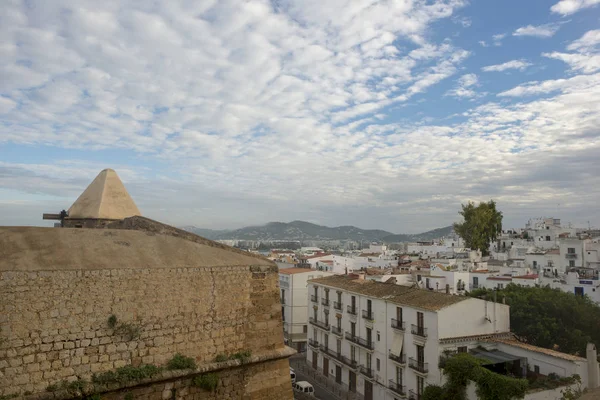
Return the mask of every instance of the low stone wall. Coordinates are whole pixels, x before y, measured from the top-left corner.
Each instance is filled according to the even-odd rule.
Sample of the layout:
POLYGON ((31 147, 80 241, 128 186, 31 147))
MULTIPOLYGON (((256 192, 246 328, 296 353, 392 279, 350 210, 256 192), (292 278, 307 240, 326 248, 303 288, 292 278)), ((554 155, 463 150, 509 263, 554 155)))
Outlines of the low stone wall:
MULTIPOLYGON (((122 366, 148 364, 163 365, 177 353, 194 358, 199 365, 213 362, 218 354, 229 354, 250 350, 254 356, 284 348, 279 299, 277 270, 275 266, 235 266, 189 267, 167 266, 163 268, 99 269, 61 270, 59 265, 55 270, 37 270, 33 267, 27 270, 0 271, 0 395, 46 392, 47 386, 65 380, 90 379, 93 374, 114 370, 122 366), (112 328, 108 322, 111 315, 116 316, 116 324, 112 328)), ((224 374, 222 380, 244 381, 244 399, 262 399, 261 388, 270 389, 265 381, 281 387, 285 375, 289 383, 289 370, 279 360, 255 366, 244 366, 240 372, 224 374), (282 368, 282 376, 277 375, 277 368, 282 368)), ((184 393, 190 382, 182 381, 160 383, 141 389, 164 393, 170 385, 184 393)), ((198 398, 242 398, 230 394, 220 397, 207 393, 198 398)), ((291 398, 291 392, 286 389, 278 399, 291 398)), ((186 395, 178 395, 174 398, 191 398, 186 395)), ((188 394, 196 390, 187 389, 188 394)))

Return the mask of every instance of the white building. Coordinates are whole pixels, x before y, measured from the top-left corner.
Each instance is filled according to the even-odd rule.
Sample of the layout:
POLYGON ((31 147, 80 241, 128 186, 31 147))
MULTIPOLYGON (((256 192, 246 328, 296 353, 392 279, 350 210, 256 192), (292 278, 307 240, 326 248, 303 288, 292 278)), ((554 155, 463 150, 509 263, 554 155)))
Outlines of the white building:
POLYGON ((287 268, 279 270, 280 298, 282 306, 282 314, 284 334, 284 339, 287 345, 294 348, 299 352, 306 351, 306 346, 308 325, 307 316, 307 280, 331 275, 331 273, 317 271, 305 268, 287 268))
POLYGON ((522 374, 530 366, 541 373, 555 372, 562 376, 579 373, 585 388, 591 382, 598 382, 598 365, 595 356, 589 360, 518 343, 509 330, 509 306, 463 296, 457 296, 387 283, 381 283, 354 276, 337 275, 308 281, 308 303, 309 319, 307 363, 332 381, 349 390, 364 396, 364 400, 392 400, 404 398, 418 399, 428 384, 443 384, 442 372, 438 367, 442 357, 454 352, 468 352, 501 370, 510 361, 514 371, 522 374))
POLYGON ((577 238, 559 238, 559 249, 560 253, 561 267, 559 267, 559 271, 563 271, 565 272, 572 268, 583 267, 583 241, 577 238))

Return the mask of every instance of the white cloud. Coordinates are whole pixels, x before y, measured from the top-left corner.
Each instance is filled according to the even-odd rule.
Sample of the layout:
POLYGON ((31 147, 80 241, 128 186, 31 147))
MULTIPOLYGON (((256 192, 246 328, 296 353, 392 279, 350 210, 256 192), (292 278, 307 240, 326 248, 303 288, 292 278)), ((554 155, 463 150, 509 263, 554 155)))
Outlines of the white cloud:
POLYGON ((550 8, 553 13, 560 14, 564 16, 572 14, 577 12, 583 9, 592 7, 600 4, 600 0, 561 0, 550 8))
POLYGON ((512 60, 501 64, 493 65, 486 66, 482 68, 483 71, 488 72, 500 72, 511 69, 517 69, 521 71, 525 70, 525 69, 533 64, 523 60, 512 60))
POLYGON ((513 36, 531 36, 543 38, 548 38, 553 36, 557 32, 561 25, 555 24, 546 24, 537 26, 529 25, 517 29, 513 32, 513 36))
POLYGON ((446 95, 455 97, 460 98, 472 98, 478 96, 478 93, 472 88, 478 85, 478 78, 476 74, 470 73, 462 76, 458 79, 455 87, 446 93, 446 95))
POLYGON ((0 96, 0 115, 8 113, 16 107, 16 102, 11 99, 6 97, 0 96))
POLYGON ((479 44, 483 47, 489 47, 489 46, 486 42, 482 40, 483 41, 478 41, 479 44))
POLYGON ((550 53, 542 53, 542 56, 555 59, 560 60, 568 64, 572 70, 576 71, 580 71, 584 73, 592 73, 596 71, 600 70, 600 54, 578 54, 555 52, 550 53))
POLYGON ((594 51, 599 44, 600 46, 600 29, 598 30, 591 30, 587 32, 580 38, 574 41, 567 46, 567 50, 573 51, 586 52, 594 51))

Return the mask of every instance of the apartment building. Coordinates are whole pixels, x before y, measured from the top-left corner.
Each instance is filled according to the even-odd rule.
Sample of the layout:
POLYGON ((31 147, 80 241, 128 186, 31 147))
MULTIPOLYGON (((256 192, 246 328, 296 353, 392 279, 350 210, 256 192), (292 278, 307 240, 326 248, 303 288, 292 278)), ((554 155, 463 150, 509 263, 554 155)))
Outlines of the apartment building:
POLYGON ((286 344, 300 352, 306 351, 306 345, 308 328, 307 313, 307 281, 311 279, 332 275, 331 273, 318 271, 313 270, 309 268, 286 268, 279 270, 280 298, 281 301, 284 337, 286 344))
MULTIPOLYGON (((459 352, 469 352, 495 371, 504 371, 507 364, 513 368, 511 373, 524 375, 529 368, 543 374, 556 373, 560 376, 581 375, 583 387, 596 387, 599 380, 598 365, 595 350, 587 359, 519 343, 509 330, 509 309, 507 305, 461 296, 452 295, 389 283, 376 282, 357 275, 337 275, 308 281, 307 303, 309 316, 307 364, 349 391, 358 393, 366 400, 419 399, 426 386, 444 382, 440 366, 449 355, 459 352)), ((553 394, 537 392, 530 399, 554 399, 553 394)))
POLYGON ((442 342, 480 335, 509 334, 509 306, 462 296, 457 296, 398 285, 367 280, 354 276, 333 276, 308 281, 308 300, 309 322, 307 362, 327 376, 331 376, 350 391, 360 393, 367 400, 374 399, 391 400, 403 398, 418 398, 427 384, 440 383, 441 375, 438 365, 439 358, 445 348, 442 342))

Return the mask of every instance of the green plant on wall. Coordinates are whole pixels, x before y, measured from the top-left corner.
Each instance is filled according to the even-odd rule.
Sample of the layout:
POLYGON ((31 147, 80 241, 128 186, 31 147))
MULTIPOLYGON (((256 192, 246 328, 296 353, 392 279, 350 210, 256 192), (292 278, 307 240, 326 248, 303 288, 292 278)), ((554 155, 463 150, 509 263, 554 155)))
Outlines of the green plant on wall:
POLYGON ((119 322, 117 316, 113 314, 108 317, 107 324, 109 328, 113 329, 114 334, 125 337, 129 341, 137 339, 140 337, 142 329, 139 324, 119 322))
POLYGON ((201 375, 195 377, 192 382, 193 386, 199 387, 205 390, 210 391, 214 391, 218 384, 218 375, 214 373, 209 373, 201 375))
POLYGON ((167 368, 171 370, 190 369, 196 369, 196 363, 194 359, 190 357, 187 357, 177 352, 173 357, 167 364, 167 368))

